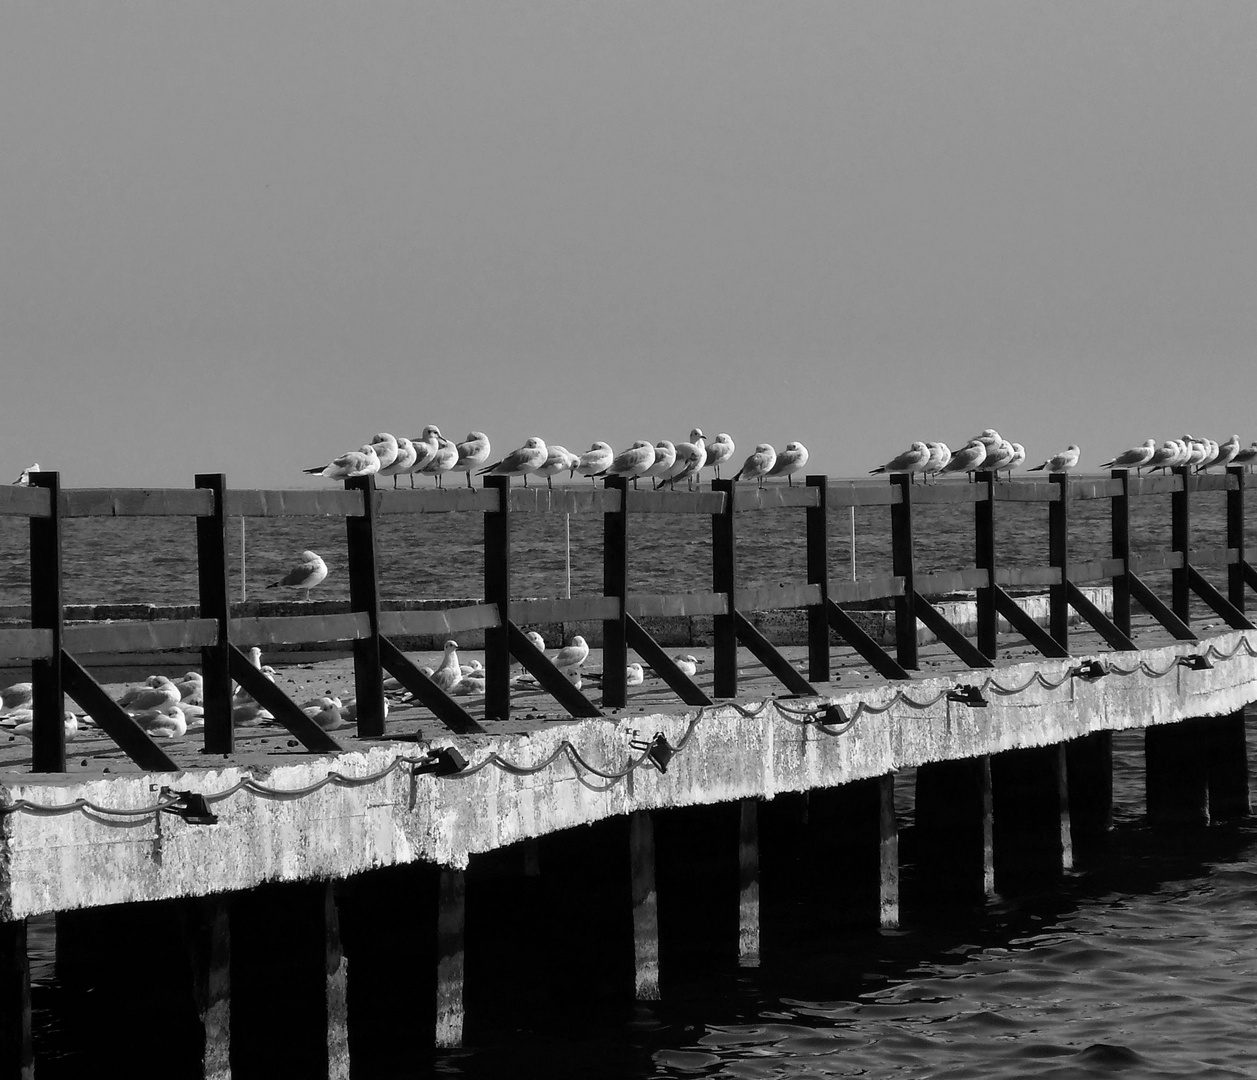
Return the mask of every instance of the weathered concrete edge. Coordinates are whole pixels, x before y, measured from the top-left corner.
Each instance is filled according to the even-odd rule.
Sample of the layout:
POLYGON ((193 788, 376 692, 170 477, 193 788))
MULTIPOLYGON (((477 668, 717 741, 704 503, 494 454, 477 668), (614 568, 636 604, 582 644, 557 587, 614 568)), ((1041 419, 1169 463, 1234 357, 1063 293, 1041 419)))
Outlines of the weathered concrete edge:
MULTIPOLYGON (((852 716, 860 703, 884 708, 901 692, 925 703, 958 682, 982 682, 981 672, 807 699, 750 702, 695 711, 553 725, 529 736, 452 738, 433 744, 458 745, 474 767, 493 753, 526 767, 556 756, 554 765, 533 774, 516 774, 488 766, 465 778, 440 779, 399 769, 377 783, 351 788, 330 784, 300 799, 280 801, 242 792, 215 804, 219 826, 193 826, 163 813, 108 821, 84 811, 45 817, 19 811, 3 817, 0 918, 12 919, 54 910, 245 889, 265 881, 339 878, 382 866, 419 860, 460 868, 475 853, 641 809, 662 809, 833 786, 930 762, 1066 741, 1096 731, 1135 728, 1233 712, 1257 700, 1257 660, 1244 649, 1244 639, 1257 649, 1257 632, 1230 632, 1208 641, 1100 657, 1136 674, 1089 681, 1063 679, 1078 660, 1029 662, 995 670, 997 686, 1022 690, 1006 697, 988 686, 989 708, 973 709, 942 699, 917 709, 901 701, 882 715, 863 715, 845 735, 829 736, 788 712, 834 702, 852 716), (634 732, 648 738, 661 731, 673 746, 684 745, 664 774, 645 766, 619 784, 576 770, 564 744, 604 772, 617 772, 639 755, 629 745, 634 732), (1198 671, 1177 665, 1176 658, 1201 651, 1208 644, 1235 657, 1198 671), (1155 672, 1169 672, 1158 679, 1138 668, 1141 661, 1155 672)), ((271 786, 292 790, 321 781, 332 769, 358 777, 382 770, 399 757, 423 752, 412 744, 383 744, 364 751, 261 770, 228 769, 101 779, 80 783, 31 780, 0 787, 0 799, 62 804, 80 798, 120 809, 152 806, 162 783, 212 794, 251 776, 271 786)))

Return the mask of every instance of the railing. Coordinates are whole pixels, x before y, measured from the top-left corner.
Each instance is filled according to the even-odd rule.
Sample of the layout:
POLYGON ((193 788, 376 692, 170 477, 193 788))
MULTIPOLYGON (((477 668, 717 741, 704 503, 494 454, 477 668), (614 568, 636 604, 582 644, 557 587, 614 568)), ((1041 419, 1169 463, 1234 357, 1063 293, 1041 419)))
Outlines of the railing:
POLYGON ((370 478, 347 480, 343 491, 228 491, 222 474, 200 474, 193 489, 61 490, 57 472, 32 473, 29 488, 0 488, 0 515, 30 518, 31 628, 0 631, 0 655, 30 661, 34 700, 33 766, 36 771, 65 771, 62 695, 67 693, 141 768, 178 771, 172 759, 97 683, 77 658, 96 654, 200 647, 204 685, 204 750, 221 755, 234 751, 233 679, 311 752, 337 752, 344 748, 253 666, 241 646, 350 641, 361 737, 381 737, 386 731, 383 679, 386 670, 455 733, 483 732, 481 724, 407 658, 393 639, 409 634, 450 634, 479 628, 485 632, 485 719, 510 718, 510 665, 513 657, 573 716, 598 718, 603 712, 527 640, 521 623, 600 619, 604 627, 602 708, 627 705, 626 653, 634 648, 685 704, 710 705, 713 699, 674 663, 638 620, 659 615, 713 615, 714 697, 730 698, 738 692, 737 649, 745 646, 792 694, 810 695, 830 677, 832 631, 887 679, 908 679, 918 666, 918 621, 970 667, 990 667, 998 656, 997 632, 1000 616, 1046 657, 1068 657, 1071 608, 1114 649, 1132 649, 1131 604, 1138 603, 1179 640, 1194 640, 1188 605, 1194 593, 1232 628, 1254 629, 1244 612, 1246 588, 1257 588, 1257 573, 1244 557, 1244 497, 1251 478, 1242 467, 1229 467, 1225 475, 1191 474, 1184 467, 1158 478, 1115 471, 1107 481, 1052 474, 1048 483, 997 483, 991 473, 977 473, 976 484, 913 485, 908 476, 893 475, 889 484, 832 483, 827 476, 808 475, 805 486, 748 487, 717 479, 709 492, 639 491, 612 477, 599 489, 510 488, 508 477, 489 477, 483 489, 436 491, 377 489, 370 478), (182 515, 196 517, 200 618, 64 627, 60 527, 66 517, 182 515), (227 590, 226 522, 229 517, 342 515, 346 525, 351 610, 342 614, 233 619, 227 590), (484 525, 484 603, 426 611, 381 611, 376 562, 376 526, 381 515, 481 512, 484 525), (553 600, 512 599, 512 516, 546 512, 603 514, 603 596, 553 600), (712 591, 658 596, 629 593, 628 556, 632 516, 655 514, 707 515, 711 520, 712 591), (806 581, 787 587, 738 588, 736 513, 802 507, 806 518, 806 581), (857 582, 830 582, 828 568, 828 516, 836 508, 889 505, 892 535, 892 573, 857 582), (973 504, 975 551, 974 568, 917 575, 914 566, 913 517, 915 506, 973 504), (994 511, 999 502, 1048 503, 1048 566, 997 568, 994 511), (1069 508, 1079 500, 1111 502, 1111 558, 1076 564, 1069 559, 1069 508), (808 677, 795 670, 743 613, 794 608, 808 612, 808 677), (1140 557, 1131 551, 1130 499, 1171 495, 1171 549, 1140 557), (1226 545, 1219 550, 1191 550, 1191 497, 1210 490, 1226 492, 1226 545), (894 655, 880 646, 841 605, 877 599, 892 600, 897 617, 894 655), (976 595, 976 641, 957 630, 927 596, 972 588, 976 595), (1042 627, 1018 605, 1007 589, 1048 587, 1049 625, 1042 627), (1112 618, 1090 601, 1078 584, 1105 578, 1113 584, 1112 618), (1145 582, 1143 574, 1170 569, 1172 598, 1167 605, 1145 582), (1228 568, 1225 596, 1199 572, 1205 566, 1228 568))

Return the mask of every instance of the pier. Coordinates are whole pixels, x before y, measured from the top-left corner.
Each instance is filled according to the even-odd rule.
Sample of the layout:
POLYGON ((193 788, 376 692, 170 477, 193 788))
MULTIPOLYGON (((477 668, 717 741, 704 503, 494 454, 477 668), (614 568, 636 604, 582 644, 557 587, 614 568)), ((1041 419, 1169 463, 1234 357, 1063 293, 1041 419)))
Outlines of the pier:
MULTIPOLYGON (((478 491, 394 491, 351 480, 344 491, 232 492, 221 475, 198 475, 194 489, 63 491, 56 473, 32 475, 32 488, 0 490, 0 514, 30 518, 30 624, 0 630, 0 658, 29 670, 36 697, 32 740, 0 747, 0 929, 6 957, 0 1077, 32 1075, 28 923, 55 916, 58 978, 168 997, 173 1021, 160 1037, 174 1075, 317 1075, 340 1076, 400 1056, 395 1020, 403 1012, 426 1046, 456 1046, 503 1009, 492 990, 648 1001, 666 992, 670 963, 756 964, 773 929, 761 922, 761 896, 826 878, 824 918, 875 931, 898 926, 914 904, 969 903, 1039 885, 1072 866, 1074 845, 1110 827, 1114 735, 1142 731, 1148 817, 1179 831, 1249 812, 1243 709, 1257 700, 1257 629, 1244 612, 1257 578, 1245 553, 1246 472, 1001 482, 986 473, 975 484, 839 483, 811 475, 803 487, 715 484, 700 492, 514 488, 498 477, 478 491), (59 528, 67 516, 177 514, 196 518, 200 601, 195 617, 76 624, 65 618, 59 528), (282 514, 343 516, 352 572, 346 612, 238 617, 228 599, 224 535, 228 518, 282 514), (379 599, 375 527, 383 515, 460 512, 481 518, 485 595, 460 607, 392 610, 379 599), (603 518, 603 595, 523 601, 512 590, 511 518, 522 513, 596 514, 603 518), (173 742, 150 737, 110 698, 92 658, 198 652, 205 683, 205 733, 173 742), (633 592, 627 573, 629 538, 650 514, 693 514, 711 520, 711 590, 659 596, 633 592), (295 705, 300 693, 262 678, 243 650, 318 644, 351 659, 301 673, 314 686, 341 679, 359 701, 357 729, 322 730, 295 705), (790 508, 804 511, 805 581, 768 587, 738 587, 738 521, 790 508), (886 507, 894 572, 854 583, 830 578, 827 516, 853 505, 886 507), (972 506, 973 565, 919 573, 913 512, 932 503, 972 506), (445 635, 481 634, 487 680, 483 699, 451 697, 420 671, 419 655, 445 635), (1033 502, 1048 506, 1045 565, 1007 567, 994 540, 1001 506, 1033 502), (538 623, 585 634, 600 684, 575 687, 523 634, 538 623), (1070 558, 1070 508, 1094 499, 1109 503, 1110 556, 1084 564, 1070 558), (1169 503, 1164 551, 1133 550, 1131 502, 1158 497, 1169 503), (1192 509, 1202 497, 1224 502, 1226 544, 1211 550, 1193 545, 1192 509), (239 729, 230 718, 234 680, 268 707, 279 726, 239 729), (91 715, 95 728, 67 746, 62 725, 63 694, 91 715), (672 661, 669 636, 681 623, 702 662, 692 677, 672 661), (385 713, 385 673, 409 690, 410 703, 385 713), (655 670, 649 688, 626 684, 630 653, 655 670), (912 825, 901 838, 896 802, 911 785, 912 825), (881 632, 855 606, 881 601, 889 615, 881 632), (537 681, 527 696, 510 684, 512 662, 537 681), (567 948, 555 949, 547 933, 560 925, 567 948)), ((110 1014, 120 1030, 145 1031, 141 1018, 110 1014)))

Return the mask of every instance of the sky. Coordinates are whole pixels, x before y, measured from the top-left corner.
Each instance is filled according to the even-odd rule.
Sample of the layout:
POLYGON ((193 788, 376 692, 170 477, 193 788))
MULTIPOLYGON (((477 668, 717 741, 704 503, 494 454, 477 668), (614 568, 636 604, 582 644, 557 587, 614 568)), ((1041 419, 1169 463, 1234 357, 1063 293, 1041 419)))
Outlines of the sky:
POLYGON ((575 449, 728 431, 740 449, 798 439, 811 449, 810 471, 859 476, 921 438, 958 444, 990 425, 1040 460, 1076 442, 1087 468, 1146 438, 1257 436, 1252 358, 1257 335, 1257 5, 1248 2, 896 0, 548 2, 168 3, 31 0, 0 6, 0 469, 57 468, 65 486, 190 486, 195 472, 223 472, 235 487, 327 485, 300 473, 385 431, 412 436, 431 423, 456 440, 481 429, 503 453, 533 435, 575 449))

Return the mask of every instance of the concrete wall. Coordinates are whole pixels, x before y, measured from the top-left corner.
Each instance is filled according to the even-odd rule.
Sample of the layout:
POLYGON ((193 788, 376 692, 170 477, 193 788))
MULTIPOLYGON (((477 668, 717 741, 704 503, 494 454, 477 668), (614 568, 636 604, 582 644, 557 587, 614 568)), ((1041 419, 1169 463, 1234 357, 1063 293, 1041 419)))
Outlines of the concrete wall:
MULTIPOLYGON (((493 753, 524 767, 556 759, 537 773, 518 775, 490 766, 457 778, 413 777, 403 768, 362 786, 327 785, 296 799, 265 798, 243 791, 213 805, 221 823, 197 827, 167 813, 115 818, 82 810, 47 816, 18 811, 0 817, 0 920, 86 906, 244 890, 265 881, 342 878, 370 868, 418 860, 461 869, 475 853, 637 810, 703 804, 839 785, 931 762, 1056 743, 1097 731, 1131 728, 1234 712, 1257 698, 1257 632, 1230 632, 1209 640, 1219 655, 1212 668, 1191 671, 1176 659, 1205 650, 1205 642, 1099 657, 1134 673, 1090 681, 1068 676, 1076 661, 1042 661, 999 668, 985 691, 990 707, 975 709, 947 700, 944 692, 956 682, 984 683, 983 672, 867 688, 820 699, 769 700, 643 716, 540 725, 527 734, 444 738, 476 766, 493 753), (629 747, 635 732, 648 739, 661 732, 679 751, 663 774, 648 765, 617 784, 575 767, 564 744, 603 772, 619 771, 640 755, 629 747), (852 717, 861 703, 888 711, 862 716, 846 733, 832 737, 787 711, 812 708, 834 703, 852 717)), ((427 748, 399 742, 344 755, 170 775, 122 775, 72 783, 54 778, 9 775, 0 786, 0 800, 62 805, 79 798, 118 809, 152 807, 163 783, 213 794, 249 778, 289 791, 320 782, 333 770, 350 777, 367 777, 427 748)))

